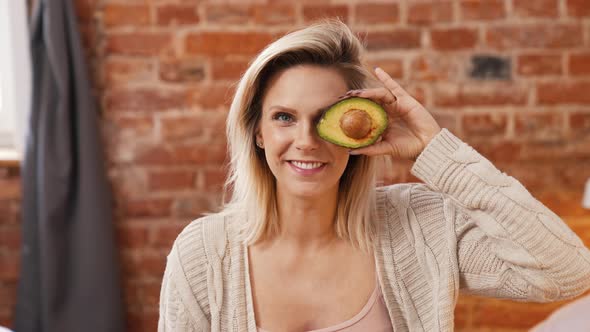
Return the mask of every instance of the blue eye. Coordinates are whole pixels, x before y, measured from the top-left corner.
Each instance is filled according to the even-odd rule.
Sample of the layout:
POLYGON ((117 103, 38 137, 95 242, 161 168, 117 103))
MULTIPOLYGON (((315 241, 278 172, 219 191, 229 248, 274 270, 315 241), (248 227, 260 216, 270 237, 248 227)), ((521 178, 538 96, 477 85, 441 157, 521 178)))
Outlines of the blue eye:
POLYGON ((291 122, 293 121, 293 117, 289 114, 280 112, 281 113, 276 113, 273 117, 273 119, 283 122, 291 122))

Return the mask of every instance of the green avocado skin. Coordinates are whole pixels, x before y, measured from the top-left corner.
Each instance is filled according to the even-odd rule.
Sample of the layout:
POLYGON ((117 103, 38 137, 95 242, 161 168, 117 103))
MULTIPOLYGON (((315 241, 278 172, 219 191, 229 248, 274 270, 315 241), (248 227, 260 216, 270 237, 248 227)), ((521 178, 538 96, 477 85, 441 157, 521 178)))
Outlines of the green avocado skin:
POLYGON ((343 147, 355 149, 371 145, 371 144, 375 143, 387 127, 388 121, 387 114, 383 107, 370 99, 355 97, 350 97, 337 102, 324 111, 319 121, 317 122, 316 127, 318 134, 322 139, 329 142, 343 147), (358 106, 359 103, 373 110, 370 114, 372 118, 372 121, 377 123, 378 125, 369 135, 369 136, 361 140, 356 140, 348 138, 348 142, 338 139, 337 134, 331 132, 326 124, 331 120, 327 119, 331 114, 331 112, 335 112, 349 104, 353 104, 353 103, 358 105, 354 109, 366 109, 358 106), (377 113, 377 117, 373 115, 377 113))

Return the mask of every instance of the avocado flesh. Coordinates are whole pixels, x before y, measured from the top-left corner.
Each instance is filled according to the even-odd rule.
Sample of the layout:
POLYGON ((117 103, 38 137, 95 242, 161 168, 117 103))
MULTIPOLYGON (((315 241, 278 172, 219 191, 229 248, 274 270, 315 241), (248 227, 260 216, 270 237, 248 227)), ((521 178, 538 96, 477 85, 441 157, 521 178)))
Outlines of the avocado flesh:
POLYGON ((358 148, 367 146, 372 144, 376 141, 386 128, 388 123, 387 115, 384 109, 378 104, 366 98, 353 97, 337 102, 324 112, 316 127, 319 135, 322 139, 341 146, 349 148, 358 148), (357 122, 358 126, 353 126, 351 132, 350 127, 343 127, 346 123, 353 123, 357 122), (354 116, 353 121, 346 121, 351 119, 343 119, 348 116, 349 117, 354 116), (367 116, 371 119, 367 128, 367 116), (357 127, 363 128, 356 131, 357 127))

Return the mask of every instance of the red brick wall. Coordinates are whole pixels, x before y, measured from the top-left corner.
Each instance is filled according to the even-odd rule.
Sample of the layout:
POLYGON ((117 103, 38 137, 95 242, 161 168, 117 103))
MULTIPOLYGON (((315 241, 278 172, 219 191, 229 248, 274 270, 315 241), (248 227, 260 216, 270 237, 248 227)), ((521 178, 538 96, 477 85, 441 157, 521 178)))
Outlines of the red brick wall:
MULTIPOLYGON (((583 184, 590 174, 590 4, 585 0, 522 0, 376 1, 372 3, 357 1, 296 1, 245 0, 233 5, 231 1, 139 0, 75 0, 96 93, 102 106, 102 126, 109 164, 109 175, 116 198, 116 222, 130 331, 155 330, 160 283, 167 251, 180 229, 203 212, 214 210, 219 201, 225 155, 224 120, 232 94, 232 87, 254 54, 270 41, 285 32, 324 15, 340 16, 361 34, 367 32, 370 65, 380 65, 416 95, 443 125, 466 140, 503 170, 519 179, 534 195, 560 215, 590 246, 590 212, 580 207, 583 184)), ((462 297, 456 311, 457 331, 525 331, 561 304, 519 304, 508 301, 462 297)), ((13 169, 0 171, 0 322, 11 325, 17 273, 19 208, 18 172, 13 169)), ((402 163, 396 174, 387 175, 388 181, 409 181, 409 163, 402 163)))

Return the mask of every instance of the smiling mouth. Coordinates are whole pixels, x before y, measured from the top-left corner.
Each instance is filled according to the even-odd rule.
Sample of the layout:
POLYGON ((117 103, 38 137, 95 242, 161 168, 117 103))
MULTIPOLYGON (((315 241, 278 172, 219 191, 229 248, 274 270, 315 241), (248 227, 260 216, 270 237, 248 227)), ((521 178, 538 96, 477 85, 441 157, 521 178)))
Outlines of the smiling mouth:
POLYGON ((325 163, 319 162, 305 162, 292 160, 288 162, 290 163, 296 167, 301 169, 308 170, 318 169, 325 165, 325 163))

